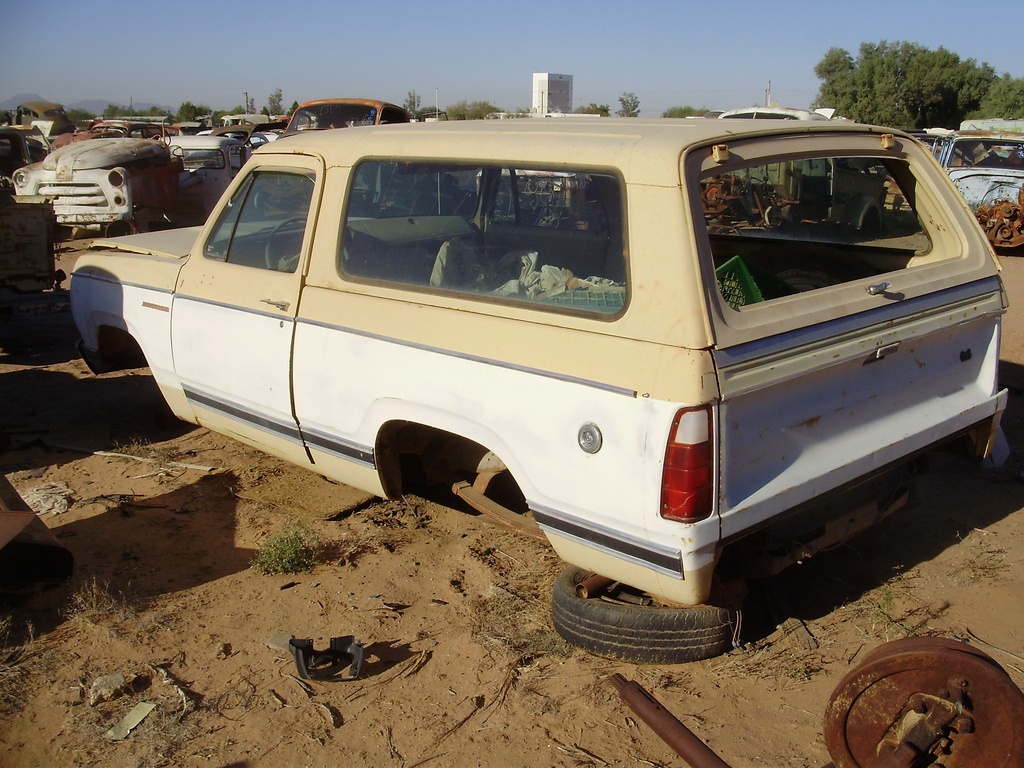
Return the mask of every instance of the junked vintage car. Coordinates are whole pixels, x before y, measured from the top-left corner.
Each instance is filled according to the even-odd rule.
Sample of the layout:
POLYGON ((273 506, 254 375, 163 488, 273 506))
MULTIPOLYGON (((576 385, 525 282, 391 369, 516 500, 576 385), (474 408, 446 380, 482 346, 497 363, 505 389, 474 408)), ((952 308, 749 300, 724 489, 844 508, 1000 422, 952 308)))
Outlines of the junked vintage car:
POLYGON ((168 143, 172 153, 181 158, 182 170, 179 176, 177 206, 168 216, 175 226, 191 226, 204 223, 227 187, 251 154, 249 147, 241 140, 227 136, 196 136, 180 135, 169 138, 168 143))
POLYGON ((203 227, 98 241, 80 257, 72 277, 72 313, 83 338, 79 348, 94 372, 147 364, 174 414, 381 497, 441 490, 476 511, 549 542, 569 566, 553 585, 553 625, 565 638, 596 653, 637 661, 668 663, 707 657, 728 649, 739 630, 737 596, 745 579, 768 575, 837 545, 906 505, 928 450, 957 446, 972 460, 1004 447, 998 426, 1008 395, 997 386, 1000 328, 1007 301, 991 249, 949 180, 922 145, 907 134, 845 121, 565 120, 463 121, 299 133, 254 152, 203 227), (877 228, 836 212, 835 168, 885 177, 877 228))
POLYGON ((981 131, 960 131, 951 133, 940 139, 936 146, 936 155, 974 213, 993 247, 1002 252, 1019 254, 1024 248, 1024 133, 981 131))
POLYGON ((17 169, 44 159, 48 152, 48 148, 45 139, 36 127, 25 127, 5 126, 0 128, 0 187, 13 185, 12 177, 17 169))
POLYGON ((73 143, 55 150, 40 162, 19 169, 13 174, 17 196, 46 198, 52 202, 58 224, 76 231, 110 235, 131 233, 166 227, 177 206, 179 174, 182 169, 181 159, 172 155, 166 143, 152 139, 132 138, 99 138, 73 143))
POLYGON ((59 135, 74 132, 75 124, 71 121, 62 105, 58 103, 45 101, 29 101, 21 103, 17 106, 14 117, 14 124, 24 126, 37 126, 45 136, 51 139, 59 135))
POLYGON ((59 136, 52 143, 54 150, 75 142, 98 138, 127 138, 164 139, 177 133, 177 129, 172 125, 162 122, 155 122, 151 120, 125 119, 106 119, 94 121, 88 128, 59 136))
POLYGON ((411 117, 405 109, 396 105, 374 99, 336 98, 310 101, 299 106, 292 115, 284 132, 285 136, 304 131, 399 123, 407 123, 411 121, 411 117))

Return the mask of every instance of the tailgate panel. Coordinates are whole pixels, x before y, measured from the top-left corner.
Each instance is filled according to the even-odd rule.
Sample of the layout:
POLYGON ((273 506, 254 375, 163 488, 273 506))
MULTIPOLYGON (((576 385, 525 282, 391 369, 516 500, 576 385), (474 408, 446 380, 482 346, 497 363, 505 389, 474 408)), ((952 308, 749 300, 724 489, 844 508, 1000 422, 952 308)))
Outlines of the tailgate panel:
POLYGON ((720 473, 719 505, 725 538, 847 483, 874 472, 971 427, 998 412, 1002 398, 992 388, 998 361, 999 324, 1002 310, 998 279, 992 279, 812 328, 800 334, 786 334, 715 353, 722 386, 720 417, 720 473))

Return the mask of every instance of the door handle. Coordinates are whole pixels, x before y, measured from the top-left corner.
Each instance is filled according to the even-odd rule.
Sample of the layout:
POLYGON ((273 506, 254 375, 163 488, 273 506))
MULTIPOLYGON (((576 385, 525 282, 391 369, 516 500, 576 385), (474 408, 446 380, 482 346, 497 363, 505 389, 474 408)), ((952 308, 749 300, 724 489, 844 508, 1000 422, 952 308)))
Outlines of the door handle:
POLYGON ((866 288, 868 294, 872 296, 885 293, 891 287, 891 283, 887 282, 882 282, 880 283, 871 285, 866 288))
POLYGON ((901 342, 897 341, 882 346, 876 347, 871 355, 865 362, 866 364, 878 361, 896 352, 900 346, 901 342))
POLYGON ((276 300, 267 298, 261 300, 260 299, 261 303, 265 303, 273 306, 278 309, 282 311, 286 311, 290 305, 288 301, 276 300))

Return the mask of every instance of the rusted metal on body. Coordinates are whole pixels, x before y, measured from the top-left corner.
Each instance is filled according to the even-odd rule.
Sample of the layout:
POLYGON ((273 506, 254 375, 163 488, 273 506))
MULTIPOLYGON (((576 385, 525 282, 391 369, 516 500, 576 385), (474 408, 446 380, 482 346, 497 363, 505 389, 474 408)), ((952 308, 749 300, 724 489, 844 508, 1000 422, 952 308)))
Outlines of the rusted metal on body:
POLYGON ((575 590, 578 597, 582 599, 588 599, 599 596, 614 581, 610 578, 596 574, 594 574, 578 584, 575 590))
POLYGON ((683 724, 661 705, 659 701, 643 687, 634 681, 629 681, 620 674, 614 674, 611 678, 611 682, 624 702, 654 730, 656 734, 693 768, 731 768, 727 764, 683 724))
POLYGON ((1024 246, 1024 187, 1022 187, 1016 201, 1006 200, 999 200, 990 205, 981 205, 977 208, 976 215, 989 240, 995 248, 1006 250, 1019 248, 1024 246))
POLYGON ((839 683, 826 708, 824 728, 825 742, 837 768, 917 768, 921 765, 948 768, 1015 768, 1024 765, 1024 696, 1002 668, 986 654, 964 643, 935 636, 898 640, 879 647, 839 683))
POLYGON ((534 520, 523 516, 487 497, 486 493, 492 481, 504 472, 504 468, 479 472, 473 484, 463 481, 453 484, 452 492, 476 510, 516 532, 541 541, 546 541, 546 537, 534 520))

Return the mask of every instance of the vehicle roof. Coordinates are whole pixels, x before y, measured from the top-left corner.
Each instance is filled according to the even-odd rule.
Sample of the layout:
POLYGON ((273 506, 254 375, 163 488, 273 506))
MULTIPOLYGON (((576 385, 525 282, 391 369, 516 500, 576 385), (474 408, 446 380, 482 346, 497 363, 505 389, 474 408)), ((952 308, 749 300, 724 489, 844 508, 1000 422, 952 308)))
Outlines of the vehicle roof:
POLYGON ((201 149, 205 148, 218 149, 225 146, 244 145, 244 142, 234 137, 223 135, 176 135, 168 138, 168 141, 171 146, 180 146, 184 148, 195 149, 201 149))
POLYGON ((324 104, 357 104, 369 106, 383 106, 394 107, 400 109, 405 109, 390 102, 377 99, 359 98, 325 98, 305 102, 299 105, 297 109, 306 108, 312 106, 324 104))
POLYGON ((695 120, 660 118, 611 118, 587 119, 567 117, 559 120, 532 119, 455 121, 355 127, 339 131, 312 131, 295 133, 286 141, 272 143, 258 149, 254 155, 290 153, 322 156, 329 165, 349 165, 364 157, 394 157, 397 148, 402 157, 445 158, 463 159, 472 162, 475 157, 516 162, 533 162, 555 167, 581 163, 593 167, 632 167, 645 162, 645 176, 653 180, 663 175, 666 182, 678 184, 678 161, 683 152, 693 146, 726 143, 740 138, 779 135, 791 136, 894 133, 915 141, 903 132, 845 121, 695 120))
POLYGON ((773 115, 783 119, 792 119, 822 121, 830 119, 819 113, 804 109, 783 107, 751 106, 724 111, 718 115, 718 119, 728 119, 751 113, 765 115, 773 115))
POLYGON ((28 101, 22 102, 19 106, 31 108, 38 111, 43 111, 56 108, 63 109, 63 105, 56 102, 41 100, 36 101, 28 101))
POLYGON ((962 138, 969 139, 993 139, 1002 141, 1007 140, 1024 142, 1024 133, 1019 132, 1007 131, 977 130, 961 130, 950 133, 948 137, 954 140, 962 138))

